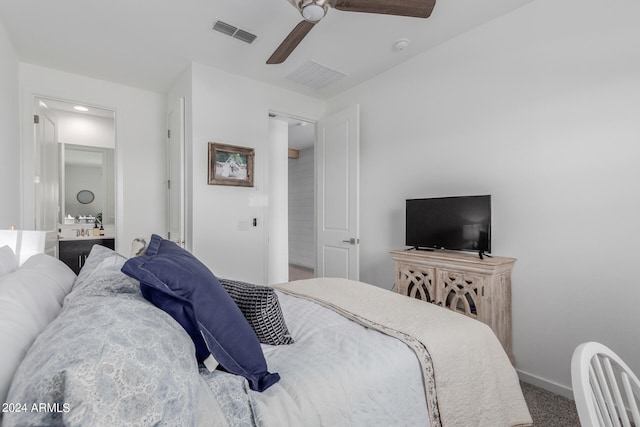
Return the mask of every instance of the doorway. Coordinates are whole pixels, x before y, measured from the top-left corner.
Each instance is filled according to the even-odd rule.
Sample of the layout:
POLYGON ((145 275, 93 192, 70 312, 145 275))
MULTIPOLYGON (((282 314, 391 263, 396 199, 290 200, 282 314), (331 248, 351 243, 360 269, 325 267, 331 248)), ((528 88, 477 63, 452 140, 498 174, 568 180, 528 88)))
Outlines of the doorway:
POLYGON ((289 281, 315 277, 316 250, 315 245, 315 124, 309 121, 283 114, 270 113, 270 118, 278 124, 271 125, 270 170, 269 180, 270 184, 269 231, 268 243, 270 260, 268 270, 269 281, 289 281))
POLYGON ((288 146, 289 150, 288 163, 288 194, 289 216, 288 232, 289 250, 289 281, 311 278, 315 277, 316 250, 315 231, 315 124, 303 120, 288 118, 288 146))
POLYGON ((115 156, 115 112, 111 110, 78 103, 37 96, 34 100, 36 116, 34 120, 36 128, 36 150, 35 165, 40 179, 35 188, 36 216, 35 228, 55 235, 55 244, 60 237, 71 238, 83 231, 86 235, 99 225, 104 229, 102 235, 115 236, 116 213, 115 156), (48 128, 54 129, 53 133, 39 130, 48 128))
MULTIPOLYGON (((287 262, 283 254, 289 254, 288 263, 294 267, 313 268, 312 277, 340 277, 359 280, 359 105, 353 105, 323 118, 316 123, 289 116, 270 115, 273 119, 270 125, 270 154, 275 160, 269 162, 269 231, 266 236, 269 260, 266 273, 271 284, 271 272, 277 270, 277 278, 290 275, 281 271, 287 262), (289 141, 292 148, 294 136, 301 128, 303 134, 312 135, 313 154, 309 165, 301 167, 310 179, 295 175, 294 170, 302 150, 298 150, 296 159, 289 160, 292 164, 280 168, 275 166, 287 150, 283 145, 289 141), (303 204, 310 215, 297 217, 295 209, 286 210, 283 206, 292 206, 292 202, 274 203, 282 195, 285 184, 280 184, 283 174, 290 184, 293 200, 299 195, 305 197, 303 204), (292 228, 285 230, 271 225, 285 221, 292 228), (300 192, 295 188, 306 181, 308 186, 300 192), (286 232, 288 236, 285 244, 280 241, 286 232), (313 220, 306 223, 302 222, 305 217, 313 220), (302 231, 301 235, 296 236, 296 231, 302 231), (313 125, 314 129, 303 130, 313 125)), ((295 149, 289 149, 290 156, 295 149)))

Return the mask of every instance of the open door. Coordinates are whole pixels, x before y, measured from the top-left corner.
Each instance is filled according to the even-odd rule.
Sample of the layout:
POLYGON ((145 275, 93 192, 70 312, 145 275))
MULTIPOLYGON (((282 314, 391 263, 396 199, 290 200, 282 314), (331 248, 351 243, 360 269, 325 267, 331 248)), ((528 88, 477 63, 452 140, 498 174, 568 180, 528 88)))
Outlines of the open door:
POLYGON ((173 241, 182 247, 185 247, 185 203, 184 178, 184 98, 180 98, 173 107, 168 115, 168 149, 167 154, 168 179, 167 184, 168 198, 168 232, 167 238, 173 241))
POLYGON ((59 163, 59 152, 57 140, 57 130, 55 121, 41 110, 36 99, 34 110, 34 126, 35 140, 34 161, 35 219, 35 230, 46 231, 44 252, 57 258, 58 243, 59 189, 58 185, 59 163))
POLYGON ((359 106, 355 105, 318 121, 316 142, 317 224, 317 267, 316 276, 321 277, 341 277, 359 281, 359 106))

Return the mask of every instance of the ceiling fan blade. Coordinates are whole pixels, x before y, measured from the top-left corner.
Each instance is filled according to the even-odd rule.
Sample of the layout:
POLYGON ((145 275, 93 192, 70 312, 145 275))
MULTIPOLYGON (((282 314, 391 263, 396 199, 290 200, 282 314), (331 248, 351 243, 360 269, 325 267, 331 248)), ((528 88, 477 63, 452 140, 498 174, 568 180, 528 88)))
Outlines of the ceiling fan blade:
POLYGON ((316 24, 305 20, 300 22, 289 34, 273 53, 267 61, 266 64, 279 64, 285 61, 288 57, 314 26, 316 24))
POLYGON ((436 0, 335 0, 334 8, 340 10, 350 12, 360 12, 403 16, 425 18, 429 17, 435 5, 436 0))

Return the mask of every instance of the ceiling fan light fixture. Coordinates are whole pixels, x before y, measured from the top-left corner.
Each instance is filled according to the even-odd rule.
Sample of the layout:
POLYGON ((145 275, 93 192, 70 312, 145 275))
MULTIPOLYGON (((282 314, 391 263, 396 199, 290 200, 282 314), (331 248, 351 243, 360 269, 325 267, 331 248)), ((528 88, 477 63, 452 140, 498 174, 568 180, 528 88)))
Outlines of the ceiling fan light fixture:
POLYGON ((317 22, 321 20, 325 16, 326 12, 326 7, 317 3, 313 1, 302 6, 301 13, 304 19, 311 22, 317 22))

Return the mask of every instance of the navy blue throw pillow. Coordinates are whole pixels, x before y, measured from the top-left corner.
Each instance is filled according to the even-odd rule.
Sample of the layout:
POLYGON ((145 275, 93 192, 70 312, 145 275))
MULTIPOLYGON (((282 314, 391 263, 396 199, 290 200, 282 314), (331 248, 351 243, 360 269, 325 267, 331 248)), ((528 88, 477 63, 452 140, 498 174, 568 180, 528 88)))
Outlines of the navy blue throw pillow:
POLYGON ((197 359, 200 363, 212 355, 226 371, 246 377, 252 390, 263 391, 280 379, 278 374, 268 372, 265 358, 255 333, 237 306, 212 272, 191 254, 171 241, 166 240, 153 234, 145 255, 129 259, 122 268, 122 272, 140 281, 141 292, 145 298, 170 315, 183 326, 194 342, 197 359))

